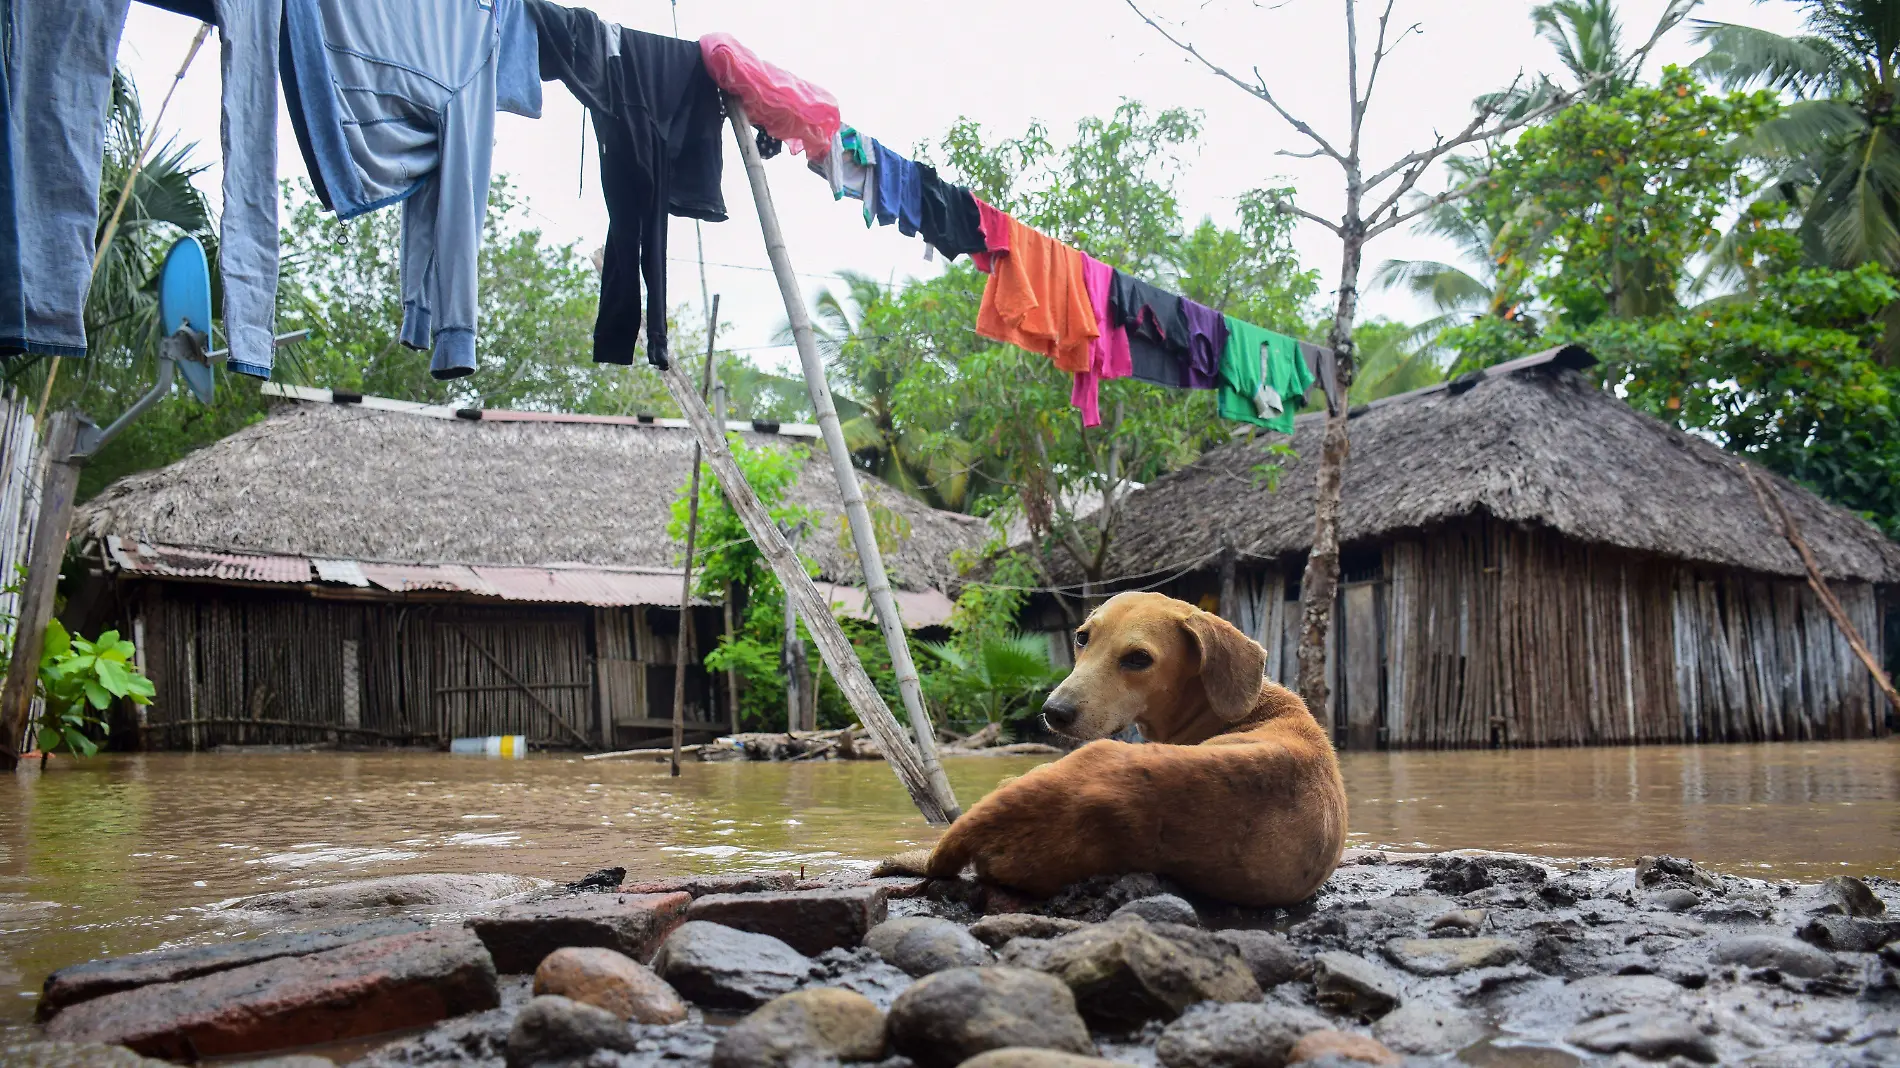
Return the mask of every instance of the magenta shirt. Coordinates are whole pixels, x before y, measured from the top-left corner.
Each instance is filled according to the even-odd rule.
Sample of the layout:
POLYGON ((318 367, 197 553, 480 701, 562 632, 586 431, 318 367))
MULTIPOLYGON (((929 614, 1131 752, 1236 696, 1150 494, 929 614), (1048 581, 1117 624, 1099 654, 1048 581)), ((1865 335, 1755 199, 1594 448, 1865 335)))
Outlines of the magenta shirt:
POLYGON ((1082 411, 1084 427, 1099 426, 1099 382, 1104 379, 1126 377, 1132 374, 1132 362, 1126 328, 1113 325, 1109 312, 1109 293, 1113 275, 1112 268, 1083 253, 1082 258, 1084 285, 1097 319, 1100 335, 1089 346, 1089 371, 1075 373, 1071 404, 1082 411))

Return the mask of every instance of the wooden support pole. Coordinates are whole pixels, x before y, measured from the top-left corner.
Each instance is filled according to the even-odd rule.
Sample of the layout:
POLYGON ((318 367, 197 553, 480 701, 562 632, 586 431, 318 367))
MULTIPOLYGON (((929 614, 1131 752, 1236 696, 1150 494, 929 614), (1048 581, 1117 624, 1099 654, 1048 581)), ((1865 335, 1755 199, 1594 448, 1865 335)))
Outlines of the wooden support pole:
POLYGON ((75 454, 81 418, 76 411, 66 410, 52 414, 42 448, 46 449, 38 515, 28 553, 28 572, 20 600, 11 660, 0 695, 0 772, 16 768, 37 685, 37 672, 43 649, 44 633, 52 617, 57 584, 67 542, 76 489, 85 458, 75 454))
MULTIPOLYGON (((961 812, 937 754, 934 730, 922 697, 920 682, 876 540, 876 535, 836 413, 806 305, 795 276, 758 151, 743 104, 736 97, 726 97, 729 118, 745 167, 759 217, 768 255, 787 312, 817 422, 831 460, 869 596, 889 653, 898 688, 915 736, 918 755, 931 783, 932 792, 952 818, 961 812)), ((817 620, 801 609, 810 627, 817 620)))
POLYGON ((948 824, 957 814, 953 798, 940 799, 919 756, 855 655, 855 651, 831 614, 829 606, 743 476, 708 408, 676 365, 661 372, 662 379, 704 447, 706 459, 727 498, 797 610, 805 618, 813 638, 853 710, 874 738, 920 811, 932 824, 948 824))
MULTIPOLYGON (((672 711, 672 749, 670 763, 670 776, 678 777, 684 729, 685 680, 689 659, 689 636, 691 629, 691 595, 699 506, 702 452, 701 446, 695 442, 689 488, 689 508, 684 561, 682 569, 682 591, 680 605, 680 628, 677 636, 672 711)), ((703 376, 702 397, 711 390, 719 295, 714 295, 710 304, 706 358, 703 376)))
POLYGON ((1771 526, 1777 528, 1803 562, 1810 588, 1886 697, 1891 708, 1900 711, 1900 694, 1849 618, 1823 576, 1818 564, 1778 491, 1747 463, 1741 461, 1739 465, 1771 526))

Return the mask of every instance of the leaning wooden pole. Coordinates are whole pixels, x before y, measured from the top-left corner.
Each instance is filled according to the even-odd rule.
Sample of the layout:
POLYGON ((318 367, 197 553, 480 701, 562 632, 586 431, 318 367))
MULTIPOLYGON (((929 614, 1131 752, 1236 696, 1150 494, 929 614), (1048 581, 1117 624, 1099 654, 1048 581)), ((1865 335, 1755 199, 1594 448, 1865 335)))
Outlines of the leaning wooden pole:
POLYGON ((931 778, 904 731, 879 694, 831 612, 830 606, 741 473, 709 409, 676 365, 661 372, 661 377, 704 448, 705 458, 728 500, 790 599, 807 623, 807 628, 854 712, 876 741, 924 817, 933 824, 948 824, 958 815, 953 798, 945 799, 934 791, 931 778))
MULTIPOLYGON (((691 593, 699 507, 702 447, 695 442, 689 486, 688 519, 682 575, 682 591, 680 605, 680 624, 676 642, 675 669, 672 709, 672 744, 670 764, 670 776, 679 777, 684 725, 685 683, 689 653, 688 638, 691 626, 691 593)), ((711 390, 719 296, 715 294, 710 304, 706 359, 703 376, 702 397, 711 390)))
POLYGON ((1900 694, 1847 615, 1844 607, 1827 584, 1818 564, 1778 491, 1746 462, 1739 465, 1770 525, 1776 527, 1802 560, 1810 587, 1853 651, 1867 669, 1893 709, 1900 710, 1900 694))
POLYGON ((57 584, 66 549, 77 484, 85 458, 75 454, 81 421, 77 411, 65 410, 52 414, 42 446, 45 451, 38 516, 29 546, 26 581, 19 603, 11 660, 0 693, 0 771, 12 771, 17 765, 36 689, 45 631, 53 613, 57 584))
MULTIPOLYGON (((747 115, 740 100, 727 96, 728 113, 756 205, 769 258, 786 309, 816 417, 830 457, 870 599, 889 652, 898 688, 915 736, 918 752, 931 780, 933 792, 953 818, 961 812, 937 754, 934 732, 922 695, 920 682, 876 539, 876 535, 838 419, 803 296, 795 276, 747 115)), ((808 627, 813 618, 806 613, 808 627)))

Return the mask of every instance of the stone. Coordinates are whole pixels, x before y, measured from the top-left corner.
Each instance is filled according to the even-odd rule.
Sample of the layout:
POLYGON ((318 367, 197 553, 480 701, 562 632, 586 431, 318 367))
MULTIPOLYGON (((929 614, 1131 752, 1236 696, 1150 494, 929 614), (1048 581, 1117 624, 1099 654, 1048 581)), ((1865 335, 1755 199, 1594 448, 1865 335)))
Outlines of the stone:
POLYGON ((548 885, 541 881, 512 875, 416 874, 384 877, 251 896, 228 904, 227 909, 301 915, 310 915, 382 908, 465 907, 483 905, 524 894, 548 885))
POLYGON ((1574 1018, 1587 1018, 1640 1011, 1655 1011, 1660 1008, 1671 1008, 1683 1002, 1684 991, 1671 981, 1655 975, 1640 974, 1627 976, 1609 975, 1590 976, 1568 984, 1562 991, 1571 1005, 1574 1018))
POLYGON ((749 1010, 797 987, 810 976, 813 962, 779 939, 703 921, 688 921, 673 932, 662 945, 653 963, 654 971, 684 997, 705 1007, 749 1010))
POLYGON ((718 1041, 712 1057, 712 1068, 790 1068, 815 1062, 879 1060, 886 1054, 886 1026, 884 1014, 866 998, 850 991, 821 987, 798 991, 775 998, 728 1029, 718 1041))
POLYGON ((504 973, 532 973, 548 954, 565 947, 597 947, 611 949, 639 961, 649 959, 658 945, 681 923, 691 899, 684 891, 666 894, 586 894, 511 905, 491 915, 473 917, 466 924, 488 948, 498 970, 504 973))
MULTIPOLYGON (((1092 922, 1104 921, 1116 910, 1127 903, 1143 898, 1166 894, 1178 894, 1179 886, 1163 876, 1148 873, 1132 873, 1120 875, 1104 875, 1092 877, 1069 885, 1035 907, 1039 913, 1092 922)), ((988 908, 989 912, 1012 911, 1026 911, 1021 909, 988 908)))
POLYGON ((328 1058, 312 1054, 291 1054, 241 1062, 225 1062, 224 1068, 335 1068, 335 1063, 328 1058))
POLYGON ((1811 911, 1818 915, 1834 915, 1856 918, 1874 918, 1886 913, 1886 905, 1862 880, 1849 876, 1830 876, 1822 881, 1816 907, 1811 911))
POLYGON ((1486 1038, 1491 1032, 1478 1014, 1465 1009, 1414 1001, 1407 1003, 1382 1017, 1373 1027, 1373 1035, 1389 1048, 1399 1053, 1432 1056, 1454 1053, 1486 1038))
POLYGON ((1485 865, 1473 858, 1456 856, 1432 857, 1427 865, 1428 873, 1424 885, 1425 889, 1452 896, 1461 896, 1493 885, 1493 880, 1485 865))
POLYGON ((1731 964, 1750 969, 1774 969, 1784 974, 1801 978, 1816 978, 1834 973, 1837 962, 1829 953, 1796 939, 1769 935, 1745 935, 1727 938, 1718 942, 1710 954, 1710 961, 1717 964, 1731 964))
POLYGON ((1703 1063, 1713 1063, 1718 1059, 1712 1041, 1686 1017, 1665 1014, 1632 1012, 1598 1018, 1575 1027, 1566 1035, 1565 1042, 1599 1053, 1630 1053, 1653 1061, 1682 1056, 1703 1063))
POLYGON ((1259 1000, 1259 986, 1237 952, 1217 941, 1219 955, 1199 951, 1175 939, 1163 937, 1148 922, 1134 915, 1080 929, 1051 942, 1040 969, 1061 979, 1073 991, 1078 1008, 1093 1027, 1111 1030, 1131 1030, 1152 1019, 1172 1020, 1193 1003, 1210 1000, 1224 1002, 1259 1000))
POLYGON ((585 1060, 597 1050, 632 1052, 638 1040, 621 1018, 605 1010, 563 997, 549 995, 535 997, 519 1012, 507 1038, 505 1060, 508 1068, 522 1068, 543 1063, 585 1060))
POLYGON ((1683 887, 1672 887, 1646 894, 1642 897, 1642 906, 1646 909, 1658 911, 1677 913, 1688 911, 1701 903, 1701 897, 1693 891, 1683 887))
POLYGON ((1665 855, 1640 857, 1635 867, 1633 876, 1635 884, 1642 888, 1658 888, 1666 886, 1684 886, 1694 888, 1719 889, 1720 883, 1691 860, 1665 855))
POLYGON ((687 1018, 687 1006, 674 989, 648 967, 614 950, 596 947, 566 947, 549 954, 535 970, 532 992, 537 995, 557 995, 608 1011, 621 1019, 646 1024, 672 1024, 687 1018))
POLYGON ((998 949, 1013 939, 1023 937, 1042 939, 1052 939, 1079 929, 1086 925, 1080 921, 1025 913, 1008 913, 983 917, 968 929, 970 934, 993 949, 998 949))
POLYGON ((921 978, 895 1001, 887 1022, 891 1046, 922 1068, 949 1068, 981 1053, 1013 1047, 1031 1047, 1087 1055, 1096 1052, 1070 989, 1058 979, 1040 972, 1008 967, 956 968, 921 978))
POLYGON ((1023 937, 1014 939, 1005 945, 998 954, 999 963, 1009 966, 1044 970, 1048 959, 1050 948, 1054 943, 1054 939, 1035 938, 1023 937))
POLYGON ((1428 930, 1434 932, 1444 931, 1451 932, 1470 932, 1482 929, 1488 915, 1486 909, 1459 909, 1445 912, 1433 917, 1428 924, 1428 930))
POLYGON ((1123 1063, 1104 1059, 1042 1049, 1012 1047, 986 1052, 963 1062, 958 1068, 1127 1068, 1123 1063))
POLYGON ((1374 1021, 1403 1002, 1402 984, 1398 976, 1377 963, 1353 954, 1333 950, 1314 957, 1314 981, 1317 1000, 1324 1007, 1374 1021))
POLYGON ((411 919, 389 918, 363 921, 311 931, 278 933, 264 937, 161 950, 87 962, 58 970, 47 977, 37 1011, 42 1021, 69 1005, 106 994, 158 983, 175 982, 278 958, 320 952, 371 938, 423 931, 426 925, 411 919))
POLYGON ((864 946, 852 950, 838 949, 829 950, 814 959, 810 984, 849 990, 864 996, 882 1011, 887 1011, 898 995, 912 983, 913 977, 886 962, 874 951, 864 946))
POLYGON ((1300 1036, 1332 1026, 1326 1018, 1307 1009, 1280 1004, 1234 1003, 1198 1007, 1165 1027, 1155 1046, 1157 1058, 1167 1068, 1280 1068, 1300 1036))
POLYGON ((50 1041, 34 1041, 0 1046, 0 1063, 13 1068, 168 1068, 167 1062, 145 1058, 120 1046, 91 1043, 74 1043, 50 1041))
POLYGON ((912 916, 888 920, 871 929, 865 936, 864 945, 874 950, 887 962, 916 977, 955 967, 976 967, 992 963, 993 958, 988 948, 960 925, 936 917, 912 916))
POLYGON ((777 938, 810 957, 831 948, 858 946, 872 928, 887 919, 887 891, 877 887, 851 887, 827 890, 708 895, 693 901, 686 915, 688 920, 704 921, 777 938))
POLYGON ((615 892, 619 891, 625 879, 626 871, 625 867, 615 866, 594 871, 577 881, 566 884, 563 889, 571 893, 596 892, 615 892))
POLYGON ((621 891, 627 893, 665 893, 686 892, 696 899, 715 894, 737 894, 793 890, 798 878, 797 872, 762 872, 721 875, 699 875, 636 883, 621 887, 621 891))
POLYGON ((1395 939, 1386 944, 1386 953, 1391 960, 1414 974, 1426 976, 1442 976, 1453 975, 1476 968, 1500 966, 1517 960, 1521 954, 1518 945, 1511 940, 1491 937, 1443 937, 1419 939, 1395 939))
POLYGON ((1297 978, 1306 970, 1305 962, 1297 950, 1283 936, 1269 931, 1238 929, 1214 932, 1214 937, 1234 948, 1252 973, 1259 988, 1264 991, 1297 978))
POLYGON ((1317 1062, 1324 1060, 1383 1066, 1397 1066, 1402 1064, 1402 1058, 1375 1039, 1362 1035, 1328 1029, 1311 1032, 1301 1037, 1289 1051, 1286 1063, 1290 1065, 1317 1062))
POLYGON ((1885 946, 1900 940, 1900 920, 1859 918, 1839 915, 1820 915, 1812 918, 1796 931, 1796 937, 1822 949, 1838 952, 1874 952, 1885 946))
POLYGON ((69 1007, 46 1024, 46 1036, 57 1040, 125 1045, 141 1053, 173 1059, 225 1056, 337 1041, 389 1030, 425 1026, 446 1018, 492 1008, 499 1004, 496 969, 480 941, 466 931, 451 928, 376 938, 309 955, 275 959, 173 983, 155 984, 110 994, 69 1007))
POLYGON ((1110 919, 1131 915, 1138 916, 1152 923, 1173 923, 1200 927, 1201 921, 1193 906, 1181 897, 1171 894, 1159 894, 1138 899, 1121 906, 1111 913, 1110 919))

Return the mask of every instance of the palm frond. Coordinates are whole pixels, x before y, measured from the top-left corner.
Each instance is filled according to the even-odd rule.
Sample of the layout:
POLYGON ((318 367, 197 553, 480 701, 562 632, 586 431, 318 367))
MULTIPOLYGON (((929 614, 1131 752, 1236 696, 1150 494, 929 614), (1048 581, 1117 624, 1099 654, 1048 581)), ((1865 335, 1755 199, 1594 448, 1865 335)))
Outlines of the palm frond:
POLYGON ((1826 262, 1844 268, 1871 261, 1891 269, 1900 268, 1900 230, 1893 213, 1893 205, 1900 202, 1900 149, 1887 127, 1875 127, 1848 153, 1843 153, 1829 171, 1824 174, 1802 222, 1803 235, 1826 252, 1826 262))
POLYGON ((1693 41, 1710 46, 1708 52, 1690 66, 1697 73, 1729 88, 1741 88, 1755 84, 1804 96, 1839 92, 1853 63, 1834 42, 1818 36, 1785 36, 1758 28, 1729 23, 1697 20, 1693 41))
POLYGON ((1381 264, 1374 277, 1375 283, 1386 288, 1403 288, 1415 295, 1429 300, 1442 312, 1482 307, 1493 295, 1493 285, 1457 267, 1436 261, 1390 259, 1381 264))

